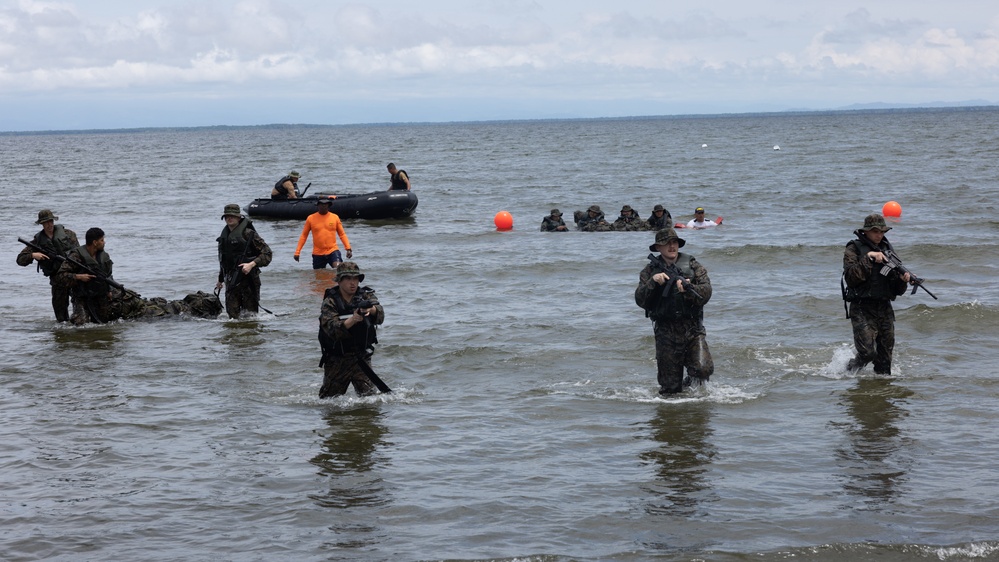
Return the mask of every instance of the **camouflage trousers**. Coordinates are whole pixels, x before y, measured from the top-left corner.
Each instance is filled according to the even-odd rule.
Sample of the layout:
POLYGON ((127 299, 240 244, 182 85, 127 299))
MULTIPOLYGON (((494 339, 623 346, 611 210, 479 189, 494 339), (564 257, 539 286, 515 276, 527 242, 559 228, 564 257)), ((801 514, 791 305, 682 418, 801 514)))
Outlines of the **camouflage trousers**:
POLYGON ((105 323, 113 319, 111 312, 111 300, 107 295, 94 297, 78 295, 72 295, 73 312, 69 320, 73 325, 82 325, 89 322, 98 323, 105 323))
POLYGON ((847 368, 851 371, 858 371, 872 361, 874 372, 878 374, 890 374, 894 344, 895 344, 894 323, 895 317, 890 300, 885 300, 859 301, 851 303, 849 312, 852 324, 856 355, 849 363, 847 368))
POLYGON ((354 354, 340 356, 326 356, 324 366, 324 380, 319 392, 319 398, 325 398, 345 394, 348 388, 352 383, 357 394, 363 396, 377 394, 378 390, 366 374, 358 362, 363 360, 370 367, 369 358, 354 354))
POLYGON ((677 321, 670 323, 656 322, 654 331, 656 344, 657 376, 661 395, 680 393, 685 386, 706 382, 713 373, 713 361, 706 342, 706 334, 700 322, 677 321), (689 378, 686 385, 683 374, 685 367, 689 378))
POLYGON ((261 284, 259 275, 252 275, 242 277, 241 282, 234 286, 232 286, 227 282, 225 286, 225 308, 229 318, 238 319, 242 311, 257 313, 259 310, 259 300, 261 284))
POLYGON ((53 278, 50 278, 51 292, 51 300, 54 313, 58 322, 66 322, 70 320, 69 308, 70 302, 70 289, 64 285, 56 282, 53 278))

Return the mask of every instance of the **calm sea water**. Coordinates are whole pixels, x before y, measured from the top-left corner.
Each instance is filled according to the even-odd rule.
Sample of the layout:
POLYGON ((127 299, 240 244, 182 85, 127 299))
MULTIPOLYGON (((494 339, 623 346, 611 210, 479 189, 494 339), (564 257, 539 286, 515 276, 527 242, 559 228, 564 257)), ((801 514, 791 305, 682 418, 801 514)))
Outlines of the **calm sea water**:
POLYGON ((7 560, 680 560, 999 560, 999 437, 994 430, 999 410, 999 219, 999 110, 383 126, 259 128, 0 136, 0 164, 9 184, 0 227, 10 261, 0 282, 0 476, 0 558, 7 560), (291 260, 302 223, 256 221, 276 260, 263 271, 262 304, 275 313, 241 321, 176 319, 73 328, 54 324, 42 275, 14 264, 18 236, 31 237, 38 209, 50 208, 82 236, 91 225, 104 228, 118 281, 148 297, 175 298, 214 286, 221 208, 265 195, 275 180, 295 168, 315 191, 361 192, 387 188, 389 160, 408 171, 421 201, 414 221, 346 224, 356 257, 387 311, 373 366, 396 392, 372 398, 319 399, 317 316, 331 274, 291 260), (652 325, 634 304, 633 294, 653 233, 539 233, 538 224, 552 206, 567 213, 598 203, 611 218, 626 203, 648 215, 657 202, 685 221, 697 205, 724 219, 723 227, 680 234, 709 272, 715 289, 704 319, 717 371, 708 386, 665 401, 657 396, 652 325), (904 210, 889 236, 906 263, 940 298, 907 294, 896 301, 898 342, 893 377, 844 373, 853 344, 838 288, 842 248, 869 213, 897 200, 904 210), (514 230, 497 233, 491 221, 500 209, 513 213, 514 230))

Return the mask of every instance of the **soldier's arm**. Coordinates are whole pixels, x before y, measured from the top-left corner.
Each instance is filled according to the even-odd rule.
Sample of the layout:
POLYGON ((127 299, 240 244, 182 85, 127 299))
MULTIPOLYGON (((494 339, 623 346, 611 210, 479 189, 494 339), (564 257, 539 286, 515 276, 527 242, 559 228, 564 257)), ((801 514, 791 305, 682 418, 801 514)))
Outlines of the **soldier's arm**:
POLYGON ((257 267, 264 267, 270 264, 273 258, 271 249, 270 248, 259 235, 256 231, 251 231, 252 239, 252 243, 259 255, 252 260, 255 263, 257 267))
POLYGON ((702 306, 710 300, 712 293, 712 286, 706 269, 695 259, 691 257, 691 266, 695 276, 690 280, 693 287, 702 298, 699 299, 691 293, 687 297, 696 301, 702 306))
POLYGON ((854 244, 848 244, 844 252, 843 263, 844 272, 847 285, 851 287, 856 287, 866 282, 872 272, 873 262, 865 257, 858 253, 854 244))

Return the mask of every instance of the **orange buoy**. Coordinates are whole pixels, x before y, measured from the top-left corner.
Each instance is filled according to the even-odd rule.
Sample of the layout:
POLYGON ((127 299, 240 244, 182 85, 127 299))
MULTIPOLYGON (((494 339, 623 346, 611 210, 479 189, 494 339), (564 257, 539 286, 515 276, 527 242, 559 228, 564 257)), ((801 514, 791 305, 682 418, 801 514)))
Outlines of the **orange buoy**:
POLYGON ((888 217, 901 217, 902 211, 900 204, 895 201, 890 201, 885 203, 882 209, 883 216, 888 217))
POLYGON ((513 226, 513 217, 508 211, 500 211, 495 215, 494 220, 497 230, 503 231, 512 230, 513 226))

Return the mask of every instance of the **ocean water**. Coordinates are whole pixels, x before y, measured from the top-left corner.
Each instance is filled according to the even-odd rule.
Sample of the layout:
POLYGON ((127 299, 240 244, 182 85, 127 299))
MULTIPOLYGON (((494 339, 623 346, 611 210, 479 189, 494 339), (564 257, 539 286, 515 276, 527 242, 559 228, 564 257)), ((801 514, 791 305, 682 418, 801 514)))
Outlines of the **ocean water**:
POLYGON ((0 559, 9 560, 597 560, 999 560, 999 434, 999 285, 999 109, 327 127, 226 128, 0 136, 0 163, 10 186, 0 224, 10 261, 0 281, 0 476, 0 559), (274 313, 241 320, 145 320, 76 328, 54 324, 45 279, 31 267, 16 267, 17 237, 33 236, 38 209, 50 208, 81 237, 90 226, 103 227, 118 281, 148 297, 177 298, 214 287, 221 208, 266 195, 276 179, 295 168, 314 191, 357 193, 387 188, 389 160, 408 171, 421 202, 412 221, 345 223, 357 260, 387 311, 372 366, 395 391, 388 395, 320 400, 317 330, 321 296, 333 275, 292 259, 302 222, 255 220, 276 258, 263 272, 262 304, 274 313), (704 318, 716 370, 708 385, 665 400, 657 395, 652 326, 632 300, 652 232, 538 233, 541 218, 554 206, 566 214, 598 203, 611 219, 625 203, 647 216, 657 202, 685 221, 697 205, 725 221, 718 229, 680 232, 688 250, 708 269, 715 291, 704 318), (904 209, 887 237, 939 300, 921 291, 895 301, 897 342, 892 376, 845 373, 853 341, 838 289, 843 247, 866 216, 893 199, 904 209), (502 209, 514 215, 513 231, 497 232, 492 217, 502 209))

